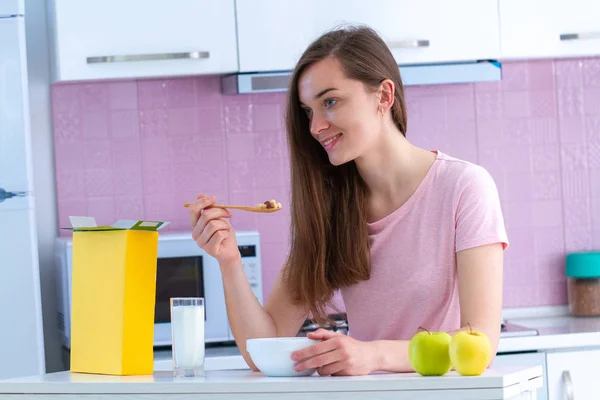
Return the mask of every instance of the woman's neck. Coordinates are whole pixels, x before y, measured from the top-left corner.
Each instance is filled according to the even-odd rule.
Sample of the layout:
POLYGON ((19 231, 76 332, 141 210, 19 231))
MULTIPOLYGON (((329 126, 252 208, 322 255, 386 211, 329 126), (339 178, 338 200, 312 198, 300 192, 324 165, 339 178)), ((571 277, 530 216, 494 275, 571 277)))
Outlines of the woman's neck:
POLYGON ((370 193, 368 211, 369 221, 377 220, 390 213, 404 204, 417 188, 431 167, 435 159, 435 154, 412 145, 393 124, 388 130, 381 135, 381 141, 366 154, 355 160, 359 172, 369 189, 370 193))

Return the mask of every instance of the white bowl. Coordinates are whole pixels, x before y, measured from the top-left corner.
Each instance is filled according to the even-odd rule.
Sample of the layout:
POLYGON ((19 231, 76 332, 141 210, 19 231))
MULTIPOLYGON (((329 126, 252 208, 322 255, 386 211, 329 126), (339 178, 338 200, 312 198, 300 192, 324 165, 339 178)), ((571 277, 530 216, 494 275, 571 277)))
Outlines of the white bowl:
POLYGON ((275 338, 262 338, 248 339, 246 342, 246 348, 253 362, 260 371, 267 376, 276 377, 285 377, 308 376, 314 373, 315 369, 298 372, 294 370, 295 361, 291 359, 291 355, 294 351, 299 350, 320 342, 321 341, 309 339, 305 337, 279 337, 275 338))

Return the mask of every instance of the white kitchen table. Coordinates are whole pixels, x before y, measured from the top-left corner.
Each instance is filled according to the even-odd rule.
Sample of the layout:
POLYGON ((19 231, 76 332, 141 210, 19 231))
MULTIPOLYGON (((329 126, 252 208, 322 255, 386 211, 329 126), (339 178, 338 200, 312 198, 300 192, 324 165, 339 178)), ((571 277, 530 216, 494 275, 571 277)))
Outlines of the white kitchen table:
POLYGON ((249 370, 207 371, 205 376, 194 378, 174 378, 169 371, 158 371, 148 376, 114 376, 72 373, 67 371, 0 381, 0 400, 73 400, 78 399, 111 400, 137 399, 142 400, 183 400, 224 399, 230 400, 271 399, 282 399, 291 400, 327 398, 332 400, 375 399, 466 400, 535 399, 536 389, 542 386, 543 374, 542 367, 513 367, 488 368, 481 376, 463 377, 452 371, 442 377, 423 377, 413 373, 396 374, 380 373, 356 377, 321 377, 316 374, 309 377, 281 378, 271 378, 249 370))

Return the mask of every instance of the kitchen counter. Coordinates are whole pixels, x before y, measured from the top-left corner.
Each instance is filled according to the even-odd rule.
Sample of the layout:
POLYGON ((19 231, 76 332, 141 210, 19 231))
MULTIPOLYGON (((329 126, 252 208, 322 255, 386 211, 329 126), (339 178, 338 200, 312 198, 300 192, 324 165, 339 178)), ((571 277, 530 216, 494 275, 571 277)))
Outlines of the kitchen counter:
POLYGON ((148 400, 230 399, 313 399, 325 396, 330 399, 363 399, 369 396, 379 399, 410 399, 417 398, 425 400, 500 399, 528 399, 535 398, 533 394, 543 383, 542 366, 531 367, 500 367, 486 370, 481 376, 463 377, 452 371, 442 377, 423 377, 413 373, 398 374, 384 373, 355 377, 321 377, 316 374, 309 377, 279 378, 269 378, 258 372, 245 371, 207 371, 205 377, 189 378, 174 378, 170 372, 160 370, 149 376, 114 376, 72 373, 68 371, 36 376, 0 381, 0 396, 3 400, 38 399, 72 400, 86 394, 95 400, 139 399, 148 400))
POLYGON ((531 318, 519 318, 509 319, 508 322, 531 328, 537 329, 539 334, 536 336, 513 337, 501 338, 499 344, 498 353, 514 352, 519 351, 530 351, 564 349, 571 348, 587 348, 600 347, 600 317, 576 317, 568 315, 560 315, 556 316, 531 318))

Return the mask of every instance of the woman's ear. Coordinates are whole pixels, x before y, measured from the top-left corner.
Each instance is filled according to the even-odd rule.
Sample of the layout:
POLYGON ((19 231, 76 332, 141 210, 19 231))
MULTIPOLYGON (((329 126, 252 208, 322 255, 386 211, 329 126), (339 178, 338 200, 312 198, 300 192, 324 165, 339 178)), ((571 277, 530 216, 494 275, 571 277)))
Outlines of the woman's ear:
POLYGON ((384 113, 388 111, 392 106, 394 102, 395 96, 395 86, 393 82, 389 79, 384 79, 380 84, 378 91, 379 96, 378 109, 382 109, 384 113))

